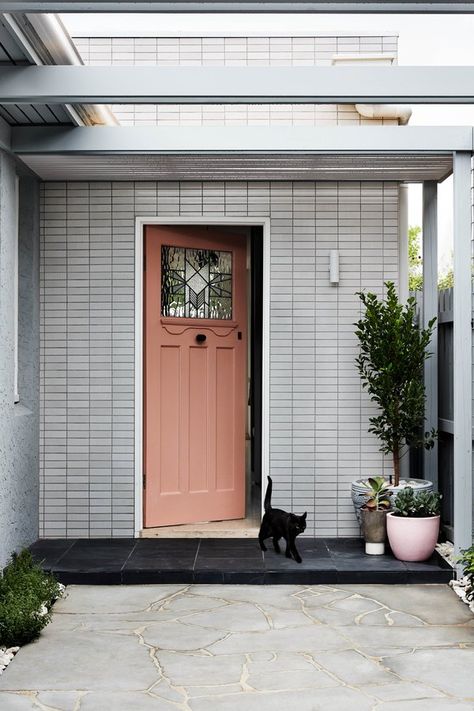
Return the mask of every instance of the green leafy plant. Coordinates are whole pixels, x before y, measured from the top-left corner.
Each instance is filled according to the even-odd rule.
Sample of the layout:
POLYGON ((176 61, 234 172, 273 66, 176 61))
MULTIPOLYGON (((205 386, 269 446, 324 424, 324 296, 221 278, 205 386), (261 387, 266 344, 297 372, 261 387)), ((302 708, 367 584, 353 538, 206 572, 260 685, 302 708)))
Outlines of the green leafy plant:
POLYGON ((423 446, 428 449, 432 448, 437 434, 434 429, 423 433, 425 401, 426 397, 423 376, 423 364, 430 355, 428 348, 436 319, 431 319, 426 329, 418 329, 415 320, 415 298, 409 298, 406 305, 399 303, 394 282, 386 282, 387 295, 385 300, 379 299, 376 294, 359 292, 358 295, 365 309, 364 315, 356 324, 356 335, 359 339, 360 351, 356 364, 364 387, 380 410, 380 414, 370 418, 369 431, 377 436, 381 442, 380 451, 393 455, 394 486, 398 486, 400 479, 400 460, 402 447, 406 443, 414 447, 423 446))
POLYGON ((408 230, 408 251, 409 273, 409 291, 417 291, 423 288, 422 261, 420 240, 421 232, 421 226, 410 226, 408 230))
POLYGON ((453 269, 451 266, 445 273, 439 276, 438 283, 438 289, 443 290, 451 288, 454 286, 454 274, 453 269))
MULTIPOLYGON (((408 277, 409 283, 409 292, 421 291, 423 288, 423 266, 421 242, 421 235, 422 231, 420 226, 410 226, 408 229, 408 255, 409 273, 408 277)), ((438 290, 442 290, 450 288, 454 286, 454 279, 453 268, 449 267, 442 273, 438 276, 438 290)))
POLYGON ((466 588, 466 599, 470 601, 474 600, 474 544, 467 549, 461 551, 461 556, 459 557, 459 561, 463 567, 463 573, 469 582, 466 588))
POLYGON ((406 487, 400 490, 395 498, 393 506, 393 515, 403 517, 409 517, 422 518, 440 515, 440 509, 441 495, 437 492, 429 492, 423 491, 415 493, 412 487, 406 487))
POLYGON ((43 572, 39 565, 35 564, 29 551, 25 550, 18 554, 13 554, 11 560, 4 570, 0 582, 0 646, 20 646, 29 642, 38 637, 41 631, 50 621, 49 609, 54 601, 60 596, 61 592, 60 586, 52 576, 43 572))
POLYGON ((379 510, 387 510, 391 507, 390 490, 390 485, 384 477, 380 476, 372 477, 362 484, 367 488, 366 494, 367 498, 365 505, 366 509, 374 511, 379 510))

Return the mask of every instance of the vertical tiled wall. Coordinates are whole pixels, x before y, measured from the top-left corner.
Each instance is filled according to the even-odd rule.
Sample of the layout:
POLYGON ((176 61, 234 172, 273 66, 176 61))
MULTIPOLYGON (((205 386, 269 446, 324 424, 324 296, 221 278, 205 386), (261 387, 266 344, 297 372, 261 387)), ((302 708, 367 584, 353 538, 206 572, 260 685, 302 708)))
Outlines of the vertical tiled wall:
POLYGON ((47 183, 43 185, 41 284, 42 377, 41 382, 41 536, 113 536, 134 535, 134 247, 136 215, 271 217, 270 468, 275 481, 275 504, 309 512, 307 535, 344 536, 358 533, 350 501, 349 482, 359 475, 379 472, 385 466, 376 441, 366 433, 371 407, 361 390, 354 364, 357 347, 352 330, 360 308, 355 292, 363 287, 382 291, 384 279, 397 279, 398 191, 396 183, 233 182, 47 183), (340 249, 341 279, 338 287, 328 285, 328 251, 340 249))
MULTIPOLYGON (((389 57, 396 61, 398 39, 396 35, 355 36, 263 37, 147 37, 81 37, 73 39, 85 63, 93 65, 228 66, 291 66, 330 65, 336 55, 360 55, 389 57)), ((315 125, 398 124, 396 119, 371 120, 362 118, 352 105, 135 105, 114 105, 115 113, 123 125, 174 125, 315 125)))

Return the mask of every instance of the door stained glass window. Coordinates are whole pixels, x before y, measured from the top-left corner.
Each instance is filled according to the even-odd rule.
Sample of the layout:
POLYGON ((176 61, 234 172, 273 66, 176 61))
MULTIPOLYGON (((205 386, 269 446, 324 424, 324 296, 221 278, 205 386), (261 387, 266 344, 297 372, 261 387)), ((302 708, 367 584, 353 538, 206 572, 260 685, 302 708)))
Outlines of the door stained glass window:
POLYGON ((195 249, 163 245, 161 249, 161 291, 162 297, 161 312, 162 316, 175 317, 219 319, 232 319, 232 252, 195 249))

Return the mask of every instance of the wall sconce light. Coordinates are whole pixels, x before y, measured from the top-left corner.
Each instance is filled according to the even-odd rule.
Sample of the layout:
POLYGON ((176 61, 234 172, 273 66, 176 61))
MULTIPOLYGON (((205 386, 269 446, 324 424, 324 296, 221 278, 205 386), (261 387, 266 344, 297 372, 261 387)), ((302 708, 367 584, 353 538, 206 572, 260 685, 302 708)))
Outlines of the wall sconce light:
POLYGON ((339 250, 331 250, 329 254, 329 278, 330 284, 335 285, 339 284, 339 250))

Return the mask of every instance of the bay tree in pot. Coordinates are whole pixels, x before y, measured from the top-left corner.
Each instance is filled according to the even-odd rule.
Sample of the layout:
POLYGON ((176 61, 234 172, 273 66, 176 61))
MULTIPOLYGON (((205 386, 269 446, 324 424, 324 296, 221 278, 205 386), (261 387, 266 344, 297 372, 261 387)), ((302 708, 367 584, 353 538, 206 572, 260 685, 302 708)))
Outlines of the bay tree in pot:
MULTIPOLYGON (((375 293, 358 292, 365 311, 357 323, 355 332, 360 344, 360 350, 356 363, 363 385, 380 412, 369 419, 369 431, 379 437, 381 451, 392 456, 393 474, 390 478, 391 488, 396 491, 400 486, 410 485, 418 489, 432 490, 432 483, 421 480, 400 481, 400 462, 404 446, 432 448, 437 434, 434 429, 429 432, 424 431, 426 394, 423 376, 423 365, 431 355, 428 349, 436 319, 430 321, 427 328, 418 328, 416 321, 416 301, 411 296, 404 305, 399 301, 394 283, 387 281, 386 285, 386 298, 381 300, 375 293)), ((364 503, 363 481, 355 481, 353 485, 353 501, 357 511, 364 503)))
POLYGON ((415 492, 410 486, 398 492, 394 500, 393 511, 387 514, 387 534, 392 551, 396 558, 405 561, 423 561, 429 558, 434 551, 438 539, 440 523, 440 508, 441 494, 434 492, 415 492))

